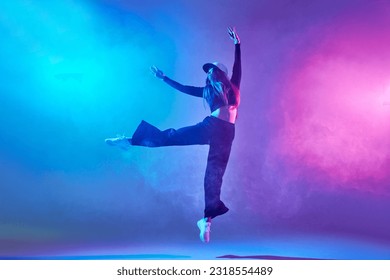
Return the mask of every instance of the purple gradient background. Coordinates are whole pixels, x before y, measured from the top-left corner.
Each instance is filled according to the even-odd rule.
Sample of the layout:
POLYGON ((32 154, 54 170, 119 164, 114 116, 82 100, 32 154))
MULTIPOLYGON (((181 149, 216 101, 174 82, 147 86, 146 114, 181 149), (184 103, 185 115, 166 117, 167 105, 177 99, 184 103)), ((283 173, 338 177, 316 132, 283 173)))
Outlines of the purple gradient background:
POLYGON ((233 62, 233 44, 227 36, 226 26, 235 26, 242 40, 242 97, 234 145, 224 181, 222 198, 232 211, 214 221, 213 238, 229 241, 257 239, 267 235, 304 235, 341 236, 388 244, 390 240, 390 43, 390 1, 310 1, 306 0, 248 1, 150 1, 62 1, 48 5, 18 0, 14 6, 0 4, 0 26, 5 42, 1 49, 0 118, 0 255, 24 254, 23 248, 37 244, 49 248, 61 244, 126 244, 152 242, 169 245, 178 242, 194 242, 198 237, 194 224, 203 214, 203 179, 208 147, 199 146, 150 149, 136 147, 127 153, 106 146, 102 139, 120 133, 131 134, 142 118, 163 129, 194 124, 209 114, 200 100, 176 92, 147 73, 150 65, 157 65, 169 76, 185 84, 203 85, 205 76, 200 67, 206 61, 221 61, 230 67, 233 62), (11 9, 15 16, 36 12, 36 18, 21 17, 21 21, 34 22, 35 29, 12 20, 11 9), (49 17, 63 9, 64 18, 49 17))

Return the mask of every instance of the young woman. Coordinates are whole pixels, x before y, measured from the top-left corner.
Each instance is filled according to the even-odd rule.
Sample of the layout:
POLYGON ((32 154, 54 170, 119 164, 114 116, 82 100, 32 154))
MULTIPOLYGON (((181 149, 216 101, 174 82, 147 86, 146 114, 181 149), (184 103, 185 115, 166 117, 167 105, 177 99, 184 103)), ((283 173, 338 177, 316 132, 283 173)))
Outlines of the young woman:
POLYGON ((204 242, 209 242, 211 222, 213 218, 224 214, 229 210, 220 199, 222 181, 228 161, 232 144, 235 134, 235 123, 237 116, 237 111, 240 101, 241 61, 240 40, 234 28, 228 27, 228 33, 235 45, 235 57, 231 79, 228 78, 228 69, 222 64, 217 62, 204 64, 203 69, 207 74, 206 83, 204 87, 196 87, 183 85, 169 78, 160 70, 154 66, 150 69, 156 77, 162 80, 172 87, 184 93, 198 97, 203 97, 211 109, 211 115, 207 117, 201 122, 195 125, 177 129, 169 129, 162 131, 146 122, 142 121, 131 138, 126 137, 110 138, 105 140, 107 144, 128 150, 132 145, 150 147, 159 147, 163 146, 204 144, 209 145, 209 151, 204 181, 205 206, 204 217, 197 222, 200 232, 200 239, 204 242))

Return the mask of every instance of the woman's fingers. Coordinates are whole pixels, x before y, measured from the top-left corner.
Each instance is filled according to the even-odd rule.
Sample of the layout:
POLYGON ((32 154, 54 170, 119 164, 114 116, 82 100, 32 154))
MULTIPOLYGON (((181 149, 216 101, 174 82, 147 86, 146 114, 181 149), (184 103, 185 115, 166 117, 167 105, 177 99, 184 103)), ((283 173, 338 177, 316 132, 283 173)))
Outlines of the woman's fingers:
POLYGON ((150 67, 150 69, 153 75, 158 78, 162 79, 164 77, 164 73, 159 69, 155 66, 154 65, 150 67))
POLYGON ((233 37, 234 35, 233 31, 231 27, 228 27, 228 32, 230 37, 233 37))
POLYGON ((150 69, 154 74, 158 71, 157 67, 153 65, 153 66, 150 67, 150 69))

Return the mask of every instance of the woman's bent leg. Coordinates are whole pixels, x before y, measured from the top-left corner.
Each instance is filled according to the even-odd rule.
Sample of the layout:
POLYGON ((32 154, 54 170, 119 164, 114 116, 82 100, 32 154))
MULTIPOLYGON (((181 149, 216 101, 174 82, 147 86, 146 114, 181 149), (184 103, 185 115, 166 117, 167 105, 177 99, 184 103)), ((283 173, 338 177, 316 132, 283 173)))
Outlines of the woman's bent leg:
POLYGON ((222 123, 215 132, 216 133, 211 140, 204 182, 205 202, 205 206, 204 217, 210 218, 214 218, 225 213, 229 210, 220 199, 221 190, 223 178, 226 169, 230 154, 232 142, 234 138, 234 125, 222 123))
POLYGON ((219 215, 225 214, 229 210, 220 199, 221 190, 223 178, 229 158, 231 145, 224 146, 220 145, 210 145, 210 149, 208 159, 204 181, 205 203, 205 207, 204 216, 210 218, 214 218, 219 215))

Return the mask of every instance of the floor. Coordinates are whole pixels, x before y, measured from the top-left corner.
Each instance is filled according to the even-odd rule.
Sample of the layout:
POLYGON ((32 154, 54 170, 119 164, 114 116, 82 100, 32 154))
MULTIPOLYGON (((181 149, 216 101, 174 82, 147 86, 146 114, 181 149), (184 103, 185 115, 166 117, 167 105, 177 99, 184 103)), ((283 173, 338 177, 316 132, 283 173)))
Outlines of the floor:
POLYGON ((84 259, 123 260, 130 259, 145 260, 182 259, 187 260, 248 259, 290 260, 313 259, 362 260, 390 260, 390 244, 342 237, 304 236, 271 236, 267 238, 247 240, 214 240, 207 244, 199 242, 182 242, 166 244, 157 243, 117 244, 59 244, 27 244, 7 242, 0 243, 0 259, 84 259))

